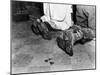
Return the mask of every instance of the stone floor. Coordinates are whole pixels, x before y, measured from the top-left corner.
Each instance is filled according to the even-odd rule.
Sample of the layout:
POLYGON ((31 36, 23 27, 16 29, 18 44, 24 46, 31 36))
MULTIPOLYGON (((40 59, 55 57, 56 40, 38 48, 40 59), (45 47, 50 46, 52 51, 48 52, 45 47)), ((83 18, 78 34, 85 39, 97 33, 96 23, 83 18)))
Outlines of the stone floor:
POLYGON ((13 74, 18 73, 30 73, 39 72, 56 71, 71 70, 88 69, 95 69, 95 42, 94 40, 83 45, 79 44, 75 45, 73 51, 74 49, 74 56, 71 57, 64 52, 58 47, 56 43, 55 38, 51 40, 45 40, 40 36, 35 35, 31 30, 30 26, 32 26, 27 22, 23 22, 17 23, 13 22, 11 28, 11 34, 12 42, 11 40, 12 48, 11 46, 12 54, 12 72, 13 74))

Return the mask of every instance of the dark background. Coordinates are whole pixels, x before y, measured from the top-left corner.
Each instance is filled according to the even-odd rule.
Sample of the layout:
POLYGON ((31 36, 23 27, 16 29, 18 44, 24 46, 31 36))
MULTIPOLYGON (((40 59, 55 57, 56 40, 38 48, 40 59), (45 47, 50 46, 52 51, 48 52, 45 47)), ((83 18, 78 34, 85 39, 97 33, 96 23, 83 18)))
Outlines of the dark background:
POLYGON ((28 2, 16 1, 12 1, 11 4, 11 10, 12 20, 15 21, 19 22, 20 21, 25 21, 29 20, 29 15, 33 15, 34 17, 34 14, 36 18, 40 18, 43 14, 43 3, 37 2, 28 2))

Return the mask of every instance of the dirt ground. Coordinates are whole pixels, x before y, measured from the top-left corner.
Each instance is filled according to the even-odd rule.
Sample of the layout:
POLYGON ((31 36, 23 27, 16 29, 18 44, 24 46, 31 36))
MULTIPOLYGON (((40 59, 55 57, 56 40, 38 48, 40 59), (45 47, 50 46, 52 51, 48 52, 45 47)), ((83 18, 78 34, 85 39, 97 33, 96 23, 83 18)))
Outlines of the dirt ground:
POLYGON ((73 51, 74 51, 74 55, 72 57, 68 55, 62 50, 57 46, 55 38, 51 40, 45 40, 40 36, 35 35, 32 31, 31 29, 31 25, 27 22, 23 22, 17 23, 13 22, 11 28, 11 34, 12 42, 11 40, 12 61, 12 72, 13 74, 18 73, 29 73, 40 72, 55 71, 72 70, 89 69, 95 69, 95 42, 94 40, 83 45, 79 44, 75 45, 73 51))

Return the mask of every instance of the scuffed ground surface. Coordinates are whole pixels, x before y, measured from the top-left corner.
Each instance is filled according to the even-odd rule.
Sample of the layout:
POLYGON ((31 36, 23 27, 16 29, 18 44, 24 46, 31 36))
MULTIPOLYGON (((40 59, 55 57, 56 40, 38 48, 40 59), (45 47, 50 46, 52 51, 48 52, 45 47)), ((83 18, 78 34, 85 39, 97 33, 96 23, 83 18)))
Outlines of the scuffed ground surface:
POLYGON ((56 43, 55 38, 51 40, 45 40, 40 36, 38 36, 33 33, 32 32, 30 27, 32 26, 27 22, 15 23, 13 22, 11 27, 12 27, 11 35, 12 41, 11 40, 12 45, 11 49, 12 51, 12 73, 31 73, 38 72, 55 71, 71 70, 88 69, 94 69, 95 67, 95 41, 93 41, 89 42, 84 45, 78 44, 74 46, 74 56, 71 57, 69 56, 58 47, 56 43))

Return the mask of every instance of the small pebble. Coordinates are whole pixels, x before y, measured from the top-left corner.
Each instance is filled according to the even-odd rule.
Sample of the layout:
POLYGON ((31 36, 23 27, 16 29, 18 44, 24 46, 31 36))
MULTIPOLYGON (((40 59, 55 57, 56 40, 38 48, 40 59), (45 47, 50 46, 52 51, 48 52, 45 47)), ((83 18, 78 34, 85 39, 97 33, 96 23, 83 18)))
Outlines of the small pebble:
POLYGON ((43 61, 47 62, 51 60, 53 59, 51 58, 49 58, 43 61))
POLYGON ((51 65, 55 64, 53 63, 55 62, 50 62, 51 65))
POLYGON ((46 62, 48 62, 48 60, 43 60, 46 62))

